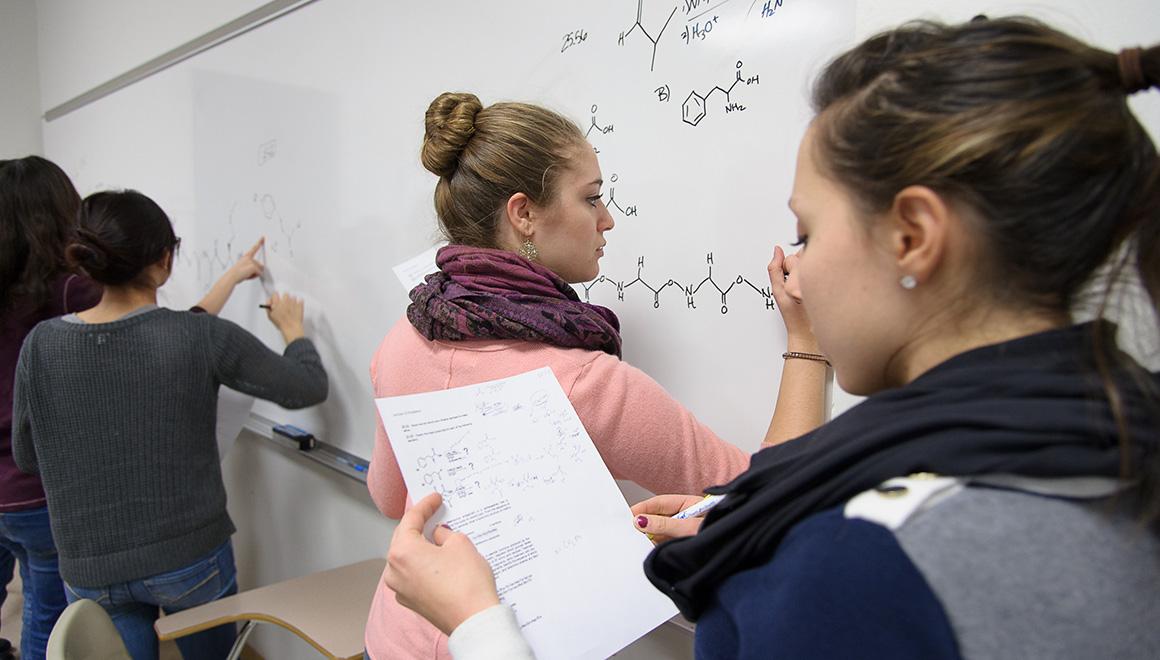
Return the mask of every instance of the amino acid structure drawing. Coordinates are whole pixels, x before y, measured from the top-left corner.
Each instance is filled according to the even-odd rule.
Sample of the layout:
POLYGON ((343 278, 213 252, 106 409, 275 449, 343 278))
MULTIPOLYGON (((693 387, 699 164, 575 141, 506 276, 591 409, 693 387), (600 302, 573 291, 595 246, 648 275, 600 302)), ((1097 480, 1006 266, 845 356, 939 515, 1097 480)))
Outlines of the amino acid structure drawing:
POLYGON ((758 75, 746 77, 742 73, 743 61, 737 60, 735 67, 735 80, 727 87, 715 86, 703 95, 695 90, 691 91, 682 106, 682 118, 684 122, 692 126, 697 126, 706 115, 708 100, 716 93, 720 92, 725 97, 725 112, 729 113, 746 110, 746 106, 733 101, 731 96, 737 85, 748 86, 761 83, 758 75))
POLYGON ((728 297, 735 288, 740 291, 751 291, 759 297, 768 311, 776 308, 770 287, 761 288, 755 285, 746 277, 739 275, 729 281, 724 288, 714 279, 713 268, 713 252, 706 254, 707 275, 697 283, 683 284, 671 278, 656 286, 644 279, 645 257, 640 257, 637 262, 637 273, 635 278, 629 281, 618 280, 602 275, 592 281, 582 285, 584 302, 591 302, 591 290, 599 284, 616 289, 617 301, 624 301, 624 291, 637 285, 653 294, 653 308, 659 308, 661 304, 661 293, 667 289, 673 288, 684 295, 687 308, 696 309, 696 298, 702 289, 714 289, 720 298, 720 313, 724 315, 729 312, 728 297))
POLYGON ((656 52, 660 40, 676 12, 678 7, 674 6, 672 11, 659 31, 655 38, 651 35, 645 27, 642 21, 643 9, 643 0, 638 0, 638 9, 635 23, 625 32, 621 32, 618 41, 618 45, 623 46, 626 38, 638 30, 651 42, 652 48, 652 53, 650 61, 650 72, 655 69, 656 52))

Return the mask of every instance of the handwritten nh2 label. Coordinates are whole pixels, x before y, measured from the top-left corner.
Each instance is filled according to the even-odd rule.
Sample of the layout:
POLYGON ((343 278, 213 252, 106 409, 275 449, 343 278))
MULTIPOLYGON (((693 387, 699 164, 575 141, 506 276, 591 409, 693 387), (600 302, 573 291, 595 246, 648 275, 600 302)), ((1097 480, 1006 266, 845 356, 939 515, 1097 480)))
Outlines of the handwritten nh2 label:
POLYGON ((773 16, 777 10, 783 6, 784 0, 768 0, 764 5, 761 14, 763 18, 768 18, 773 16))

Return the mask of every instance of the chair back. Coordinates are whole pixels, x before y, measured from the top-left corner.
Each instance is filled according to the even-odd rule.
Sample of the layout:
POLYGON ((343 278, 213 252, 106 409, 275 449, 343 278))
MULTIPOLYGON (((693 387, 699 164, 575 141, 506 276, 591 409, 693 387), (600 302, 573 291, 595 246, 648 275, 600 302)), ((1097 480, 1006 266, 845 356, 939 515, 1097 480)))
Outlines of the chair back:
POLYGON ((50 634, 45 655, 47 660, 132 660, 119 634, 107 612, 97 602, 87 599, 81 599, 70 604, 62 613, 50 634))

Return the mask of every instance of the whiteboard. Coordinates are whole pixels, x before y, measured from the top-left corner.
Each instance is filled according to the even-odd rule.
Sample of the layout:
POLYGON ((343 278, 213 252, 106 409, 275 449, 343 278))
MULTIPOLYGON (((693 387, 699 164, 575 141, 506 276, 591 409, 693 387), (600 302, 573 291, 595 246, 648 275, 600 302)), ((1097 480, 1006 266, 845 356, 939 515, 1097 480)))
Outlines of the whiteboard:
MULTIPOLYGON (((45 125, 46 154, 68 170, 83 193, 110 187, 132 187, 151 195, 169 212, 183 241, 172 281, 163 290, 163 303, 176 307, 191 305, 258 234, 267 236, 267 264, 280 288, 306 297, 308 325, 332 380, 327 404, 293 413, 262 402, 254 410, 277 422, 293 422, 345 450, 369 457, 374 438, 374 410, 367 371, 372 352, 409 303, 390 269, 438 240, 432 198, 436 178, 419 165, 423 112, 435 96, 446 90, 475 92, 485 104, 513 99, 546 105, 574 119, 597 150, 616 227, 609 233, 601 280, 576 287, 582 298, 612 308, 622 321, 625 359, 651 375, 723 437, 748 450, 757 448, 772 413, 785 343, 782 321, 769 306, 765 268, 775 244, 786 245, 796 237, 787 207, 797 142, 809 120, 808 85, 830 57, 854 44, 859 33, 920 14, 922 4, 883 0, 596 0, 584 3, 492 2, 389 3, 378 0, 321 0, 45 125)), ((1116 38, 1137 27, 1145 2, 1127 3, 1121 12, 1099 12, 1075 0, 1062 4, 945 2, 943 18, 959 20, 999 6, 1051 15, 1065 5, 1116 38)), ((282 342, 257 305, 265 295, 256 282, 241 286, 222 314, 253 331, 274 347, 282 342)), ((855 400, 839 393, 834 397, 836 413, 855 400)), ((1151 104, 1149 126, 1160 126, 1151 104)))

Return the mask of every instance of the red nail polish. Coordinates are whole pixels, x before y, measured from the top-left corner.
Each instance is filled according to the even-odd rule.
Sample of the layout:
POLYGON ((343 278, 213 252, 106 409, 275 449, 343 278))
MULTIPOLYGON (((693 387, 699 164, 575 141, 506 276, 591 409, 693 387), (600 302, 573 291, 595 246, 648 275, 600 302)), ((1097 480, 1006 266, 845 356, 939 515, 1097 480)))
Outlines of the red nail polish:
POLYGON ((448 525, 444 523, 443 523, 439 525, 439 526, 450 531, 453 529, 448 525))
POLYGON ((648 524, 648 518, 642 515, 636 518, 636 523, 638 527, 642 529, 646 528, 648 524))

